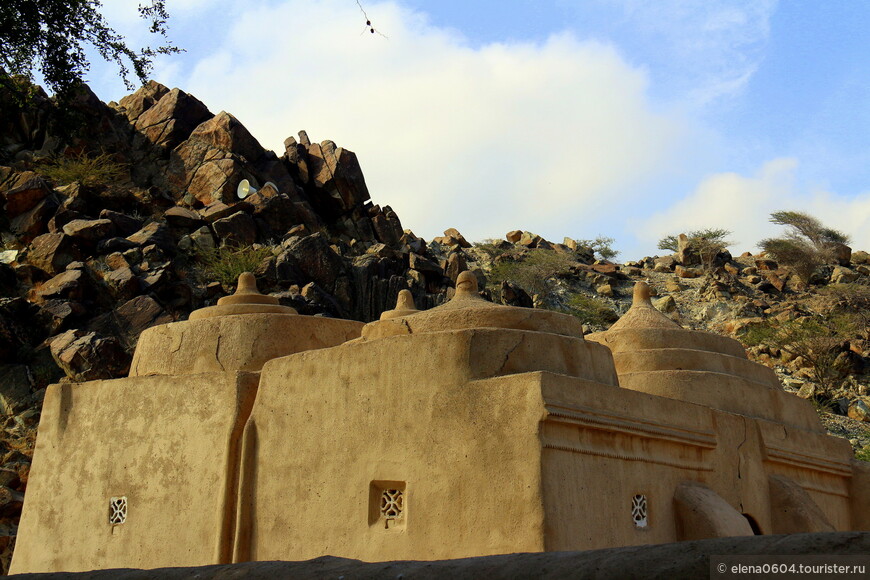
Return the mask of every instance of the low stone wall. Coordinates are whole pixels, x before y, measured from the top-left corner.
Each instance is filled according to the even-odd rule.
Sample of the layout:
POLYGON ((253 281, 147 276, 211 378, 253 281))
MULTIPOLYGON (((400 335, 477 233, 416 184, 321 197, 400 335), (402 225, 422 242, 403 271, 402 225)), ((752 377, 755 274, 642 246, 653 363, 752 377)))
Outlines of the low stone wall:
POLYGON ((518 579, 522 578, 579 580, 608 578, 677 580, 709 577, 709 560, 711 555, 863 555, 870 566, 870 532, 832 532, 787 535, 722 538, 649 546, 644 546, 576 552, 527 553, 438 561, 405 561, 370 563, 327 556, 303 562, 257 562, 189 568, 165 568, 150 570, 107 570, 77 573, 53 573, 12 576, 32 580, 50 579, 103 580, 180 580, 194 577, 200 580, 216 580, 292 578, 296 580, 328 578, 342 578, 357 580, 396 578, 438 580, 442 578, 465 579, 518 579))

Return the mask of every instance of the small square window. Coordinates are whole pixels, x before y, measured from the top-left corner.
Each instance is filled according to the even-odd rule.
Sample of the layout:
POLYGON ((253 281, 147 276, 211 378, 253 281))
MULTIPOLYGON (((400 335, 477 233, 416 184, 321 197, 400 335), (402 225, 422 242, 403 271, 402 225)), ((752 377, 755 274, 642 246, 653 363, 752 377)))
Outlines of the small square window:
POLYGON ((404 492, 400 489, 386 489, 382 491, 381 497, 380 508, 381 516, 385 518, 397 519, 402 516, 404 507, 404 492))
POLYGON ((109 523, 112 525, 120 525, 126 523, 128 505, 126 496, 119 497, 110 497, 109 523))
POLYGON ((405 481, 371 481, 370 488, 369 524, 383 529, 392 530, 404 527, 407 517, 407 493, 405 481))

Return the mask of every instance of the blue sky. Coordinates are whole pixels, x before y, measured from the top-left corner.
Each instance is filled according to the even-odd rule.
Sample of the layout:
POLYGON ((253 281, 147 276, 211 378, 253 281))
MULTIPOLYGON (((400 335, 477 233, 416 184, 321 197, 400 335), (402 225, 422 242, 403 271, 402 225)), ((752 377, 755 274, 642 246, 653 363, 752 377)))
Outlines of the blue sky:
MULTIPOLYGON (((453 226, 473 240, 502 236, 511 229, 528 229, 553 240, 614 236, 625 260, 656 254, 656 241, 665 235, 711 226, 733 230, 734 251, 756 250, 756 242, 779 232, 766 218, 779 209, 805 210, 851 235, 855 249, 870 247, 870 3, 855 1, 570 0, 477 2, 411 0, 361 1, 374 26, 387 37, 368 34, 356 0, 289 0, 285 1, 169 0, 171 38, 188 52, 158 60, 153 78, 196 95, 214 111, 227 110, 245 124, 264 146, 282 152, 284 139, 304 128, 313 140, 331 139, 358 154, 374 203, 393 206, 407 228, 428 239, 453 226)), ((106 0, 105 15, 134 45, 147 42, 133 2, 106 0)), ((95 61, 88 80, 102 100, 117 100, 126 93, 114 70, 95 61)))

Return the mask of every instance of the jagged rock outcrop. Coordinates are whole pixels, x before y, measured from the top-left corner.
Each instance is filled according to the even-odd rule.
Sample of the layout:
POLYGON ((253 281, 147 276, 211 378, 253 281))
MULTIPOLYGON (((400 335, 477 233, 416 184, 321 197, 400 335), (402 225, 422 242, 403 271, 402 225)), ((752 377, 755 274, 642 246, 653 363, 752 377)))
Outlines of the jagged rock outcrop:
POLYGON ((428 244, 404 228, 392 208, 373 204, 356 154, 328 140, 313 144, 304 131, 286 141, 282 157, 264 149, 239 120, 225 111, 214 115, 194 96, 152 81, 118 103, 102 104, 85 86, 74 104, 77 111, 98 122, 64 135, 53 122, 57 114, 50 99, 39 99, 35 110, 19 110, 16 126, 8 125, 1 138, 9 145, 0 156, 0 199, 5 207, 4 240, 12 248, 9 262, 10 293, 24 298, 40 309, 39 323, 46 352, 53 339, 72 331, 86 333, 62 348, 54 346, 57 366, 71 378, 86 376, 84 361, 112 338, 123 350, 132 347, 127 328, 160 321, 183 319, 190 310, 212 302, 232 289, 209 280, 204 261, 209 252, 225 253, 216 260, 233 261, 232 248, 269 248, 257 270, 260 286, 305 311, 372 321, 392 305, 399 290, 410 289, 421 306, 438 304, 473 258, 463 253, 470 245, 458 231, 449 229, 439 243, 428 244), (93 156, 98 150, 112 167, 112 180, 67 181, 51 176, 49 157, 93 156), (118 322, 133 305, 153 313, 130 325, 118 322), (240 179, 248 179, 258 191, 240 201, 235 194, 240 179), (21 128, 39 125, 24 138, 21 128))
MULTIPOLYGON (((207 107, 197 99, 181 90, 176 88, 167 92, 151 106, 143 109, 141 113, 135 117, 135 121, 129 117, 129 111, 126 111, 128 119, 133 122, 136 132, 154 145, 170 150, 174 148, 184 141, 198 125, 212 116, 207 107)), ((147 102, 147 96, 160 91, 160 87, 143 87, 140 91, 146 92, 140 102, 143 104, 147 102)))

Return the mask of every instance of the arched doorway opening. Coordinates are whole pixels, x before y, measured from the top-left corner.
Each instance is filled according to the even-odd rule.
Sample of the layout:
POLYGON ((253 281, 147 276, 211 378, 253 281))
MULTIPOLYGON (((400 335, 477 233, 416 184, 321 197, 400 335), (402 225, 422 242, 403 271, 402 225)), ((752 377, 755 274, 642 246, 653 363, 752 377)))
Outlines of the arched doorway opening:
POLYGON ((752 530, 755 535, 764 535, 760 527, 754 517, 745 513, 741 515, 743 515, 747 520, 752 530))

